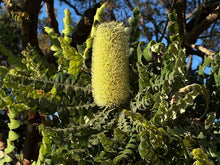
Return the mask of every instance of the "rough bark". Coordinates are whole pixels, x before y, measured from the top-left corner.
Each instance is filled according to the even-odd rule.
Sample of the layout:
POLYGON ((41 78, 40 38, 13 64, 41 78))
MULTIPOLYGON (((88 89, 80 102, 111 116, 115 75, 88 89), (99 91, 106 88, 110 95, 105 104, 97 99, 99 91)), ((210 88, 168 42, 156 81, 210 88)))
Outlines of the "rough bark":
POLYGON ((94 5, 94 7, 87 9, 83 15, 81 19, 77 25, 75 30, 74 31, 72 35, 72 43, 71 45, 75 47, 78 45, 83 44, 86 40, 89 37, 93 22, 94 18, 94 17, 96 13, 97 7, 98 9, 101 5, 102 4, 98 3, 94 5))
POLYGON ((39 142, 41 141, 42 137, 38 129, 39 124, 41 123, 41 119, 39 113, 36 113, 36 114, 33 119, 29 120, 29 122, 26 127, 25 134, 25 139, 23 153, 24 160, 23 161, 24 165, 25 163, 28 164, 31 160, 35 160, 35 162, 38 158, 39 150, 39 142))
MULTIPOLYGON (((210 25, 218 19, 220 18, 220 3, 215 9, 208 14, 207 15, 205 18, 200 21, 196 21, 199 22, 195 24, 187 34, 185 37, 186 42, 190 43, 191 44, 195 43, 200 34, 210 27, 210 25)), ((203 17, 205 16, 200 16, 203 17)))
POLYGON ((53 28, 55 32, 59 34, 58 21, 57 23, 56 17, 54 11, 54 0, 43 0, 46 2, 46 6, 48 18, 48 20, 52 28, 53 28))
POLYGON ((186 23, 185 16, 186 4, 186 0, 176 0, 174 3, 174 7, 176 11, 178 19, 177 18, 177 22, 179 26, 179 32, 180 36, 183 36, 186 32, 186 23))
POLYGON ((30 0, 26 0, 24 4, 24 12, 27 12, 29 15, 29 19, 24 19, 22 22, 22 45, 24 50, 28 44, 34 46, 39 49, 38 39, 37 34, 38 21, 38 17, 41 6, 41 4, 42 0, 33 0, 35 1, 30 0))
POLYGON ((211 26, 211 24, 215 22, 216 20, 220 18, 220 5, 219 3, 215 3, 210 6, 204 5, 202 7, 198 8, 197 14, 186 24, 186 19, 185 14, 186 6, 185 8, 186 2, 187 1, 183 0, 176 0, 174 4, 174 7, 176 11, 177 15, 177 22, 179 26, 179 33, 182 39, 182 46, 186 48, 188 53, 190 53, 188 55, 193 53, 193 52, 198 54, 195 54, 201 56, 208 55, 213 56, 215 53, 211 51, 204 47, 195 45, 196 42, 200 34, 201 34, 211 26))

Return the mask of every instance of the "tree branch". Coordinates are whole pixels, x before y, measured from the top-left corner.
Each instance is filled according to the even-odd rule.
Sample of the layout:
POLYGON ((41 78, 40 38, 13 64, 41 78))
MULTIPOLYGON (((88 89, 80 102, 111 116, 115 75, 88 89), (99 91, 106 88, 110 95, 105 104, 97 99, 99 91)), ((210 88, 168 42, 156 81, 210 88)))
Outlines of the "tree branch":
POLYGON ((26 0, 24 4, 24 12, 27 12, 29 15, 29 19, 23 19, 22 22, 22 45, 25 49, 29 42, 31 44, 29 45, 36 46, 40 51, 39 47, 37 34, 38 20, 38 16, 40 11, 41 5, 42 0, 33 0, 35 1, 30 0, 26 0))
POLYGON ((180 36, 184 36, 182 35, 186 34, 186 23, 185 16, 186 4, 186 0, 175 0, 174 3, 174 7, 176 11, 177 15, 177 22, 179 26, 179 32, 180 36))
POLYGON ((206 48, 205 47, 193 44, 191 44, 191 48, 194 49, 196 49, 206 54, 207 55, 212 57, 212 56, 216 54, 216 52, 213 52, 206 48))
POLYGON ((74 9, 75 13, 80 16, 82 16, 82 14, 80 13, 76 7, 66 0, 60 0, 60 1, 65 3, 70 6, 70 7, 74 9))
POLYGON ((54 0, 43 0, 46 2, 46 6, 48 18, 48 20, 52 28, 53 28, 55 32, 59 34, 58 21, 57 23, 56 17, 54 11, 54 0))
POLYGON ((189 79, 190 77, 190 72, 192 64, 192 55, 189 55, 189 57, 186 69, 186 75, 189 79))
POLYGON ((169 13, 172 11, 172 0, 171 1, 169 0, 159 0, 159 2, 164 6, 162 7, 166 8, 166 12, 169 13))
POLYGON ((129 0, 125 0, 125 2, 130 9, 132 11, 134 8, 129 0))
POLYGON ((94 19, 94 17, 96 13, 97 7, 98 9, 101 5, 102 4, 98 3, 94 5, 94 7, 87 9, 83 15, 81 19, 74 30, 73 34, 72 35, 72 41, 71 45, 76 48, 77 45, 80 45, 84 43, 90 34, 92 26, 94 19))
POLYGON ((199 9, 199 7, 196 7, 191 13, 186 16, 186 20, 189 20, 194 14, 195 16, 195 14, 199 9))
POLYGON ((195 25, 191 31, 186 35, 184 40, 186 40, 183 42, 188 42, 190 44, 195 43, 198 37, 202 32, 210 27, 210 25, 218 19, 220 18, 220 4, 215 8, 216 9, 212 12, 204 19, 197 25, 195 25))
POLYGON ((217 33, 209 35, 200 36, 197 38, 204 38, 213 37, 220 36, 220 33, 217 33))

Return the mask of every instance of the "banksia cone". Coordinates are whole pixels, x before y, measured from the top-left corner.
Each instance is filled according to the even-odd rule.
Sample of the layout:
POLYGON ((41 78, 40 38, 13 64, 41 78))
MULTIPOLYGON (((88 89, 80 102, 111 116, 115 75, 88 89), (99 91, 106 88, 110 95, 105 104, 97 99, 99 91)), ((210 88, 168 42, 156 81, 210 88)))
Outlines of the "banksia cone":
POLYGON ((93 43, 92 69, 92 82, 93 96, 95 101, 97 105, 102 106, 106 106, 119 105, 126 102, 129 96, 129 67, 127 53, 128 47, 128 43, 127 38, 124 32, 124 28, 122 23, 114 22, 110 22, 108 23, 104 23, 99 25, 96 32, 93 43))

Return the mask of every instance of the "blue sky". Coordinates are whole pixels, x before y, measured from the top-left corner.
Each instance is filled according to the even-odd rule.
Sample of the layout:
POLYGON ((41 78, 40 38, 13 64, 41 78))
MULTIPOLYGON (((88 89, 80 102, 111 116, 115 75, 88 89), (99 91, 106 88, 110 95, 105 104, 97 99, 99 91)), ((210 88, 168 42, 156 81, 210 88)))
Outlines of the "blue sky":
MULTIPOLYGON (((80 17, 75 14, 74 10, 69 7, 69 6, 64 3, 61 3, 57 0, 55 0, 54 3, 55 9, 57 9, 57 20, 59 25, 59 29, 60 33, 61 33, 64 27, 63 22, 64 15, 64 11, 67 7, 70 10, 72 19, 76 19, 72 21, 77 22, 80 20, 80 17)), ((199 64, 201 64, 202 60, 200 57, 194 56, 193 57, 192 65, 192 69, 196 69, 199 64)), ((42 12, 40 16, 39 16, 40 18, 47 17, 46 8, 46 7, 45 5, 42 9, 42 12)), ((211 68, 206 68, 205 71, 206 74, 209 74, 211 70, 211 68)), ((188 58, 185 60, 188 61, 188 58)), ((199 44, 198 42, 197 44, 199 44)))
MULTIPOLYGON (((76 19, 78 19, 73 22, 79 22, 77 21, 81 18, 77 16, 73 10, 74 9, 72 9, 67 5, 65 3, 61 3, 57 0, 54 1, 54 2, 54 6, 56 10, 57 8, 57 20, 59 25, 59 29, 60 33, 61 33, 64 27, 63 22, 64 15, 64 11, 67 7, 69 9, 71 13, 71 17, 76 19)), ((45 4, 42 8, 42 12, 40 16, 39 16, 40 18, 47 17, 46 8, 45 4)))

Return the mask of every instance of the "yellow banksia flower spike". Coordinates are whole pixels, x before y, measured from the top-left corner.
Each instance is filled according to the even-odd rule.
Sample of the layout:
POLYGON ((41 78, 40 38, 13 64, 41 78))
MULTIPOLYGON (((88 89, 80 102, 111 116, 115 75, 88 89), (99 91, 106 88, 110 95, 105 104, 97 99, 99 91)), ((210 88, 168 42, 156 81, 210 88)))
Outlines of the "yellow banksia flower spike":
POLYGON ((94 100, 98 106, 111 106, 115 105, 117 106, 121 104, 125 103, 129 96, 129 66, 127 53, 128 47, 128 41, 126 36, 124 32, 124 28, 122 23, 115 22, 102 23, 98 26, 94 38, 93 44, 92 67, 92 87, 94 100))

